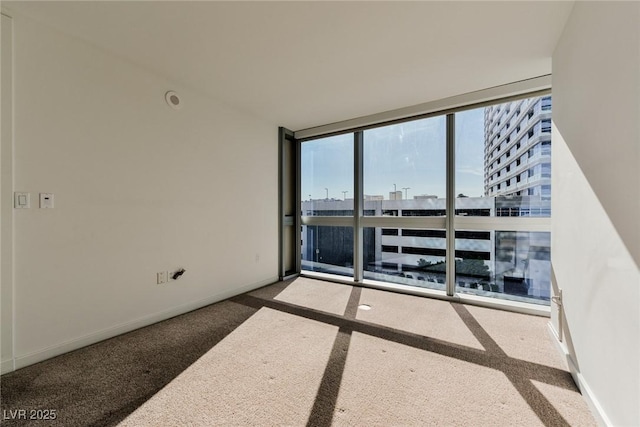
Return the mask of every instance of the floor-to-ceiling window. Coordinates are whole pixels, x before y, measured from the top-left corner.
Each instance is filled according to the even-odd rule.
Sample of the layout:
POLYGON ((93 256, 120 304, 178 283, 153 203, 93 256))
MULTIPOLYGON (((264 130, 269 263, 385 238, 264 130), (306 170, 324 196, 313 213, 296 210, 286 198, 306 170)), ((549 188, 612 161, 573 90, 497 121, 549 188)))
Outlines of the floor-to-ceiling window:
POLYGON ((456 261, 456 291, 519 301, 548 304, 550 296, 551 277, 549 220, 551 213, 550 186, 551 96, 518 100, 455 113, 455 127, 456 261))
POLYGON ((365 130, 363 134, 363 224, 368 226, 363 229, 373 237, 364 242, 369 246, 364 250, 371 255, 363 264, 364 278, 415 286, 444 290, 445 276, 445 264, 446 164, 446 117, 441 115, 433 117, 365 130))
POLYGON ((302 217, 312 217, 315 222, 309 219, 302 223, 302 270, 322 272, 346 276, 352 276, 354 272, 353 266, 354 244, 353 220, 354 212, 353 200, 354 178, 354 133, 318 139, 306 142, 301 146, 301 184, 302 200, 301 213, 302 217))
POLYGON ((458 293, 548 305, 550 293, 550 225, 551 97, 547 95, 434 114, 415 119, 303 141, 301 147, 301 182, 302 270, 353 277, 360 282, 391 283, 396 285, 430 289, 452 295, 458 293))

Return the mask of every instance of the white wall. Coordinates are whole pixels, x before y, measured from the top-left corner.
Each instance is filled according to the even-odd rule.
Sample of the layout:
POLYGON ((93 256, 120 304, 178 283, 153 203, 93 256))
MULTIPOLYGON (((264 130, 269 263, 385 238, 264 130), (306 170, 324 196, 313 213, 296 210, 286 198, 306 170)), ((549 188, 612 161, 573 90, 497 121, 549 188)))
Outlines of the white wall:
POLYGON ((552 259, 558 287, 563 289, 565 316, 565 345, 575 366, 580 384, 605 422, 618 426, 640 426, 640 273, 638 268, 640 257, 640 62, 640 3, 577 2, 553 55, 553 196, 552 259))
POLYGON ((221 104, 78 40, 14 13, 14 121, 15 139, 14 190, 31 192, 32 209, 14 211, 15 247, 14 355, 17 367, 277 280, 277 126, 221 104), (186 267, 186 274, 178 281, 156 286, 156 272, 186 267), (164 93, 172 88, 182 95, 184 107, 176 112, 165 104, 164 93), (38 209, 38 192, 55 193, 55 209, 38 209))
POLYGON ((0 192, 2 196, 0 200, 0 328, 0 373, 13 369, 13 332, 12 328, 13 308, 12 269, 13 265, 12 254, 13 239, 12 210, 12 119, 11 115, 12 95, 12 65, 12 22, 8 16, 2 15, 0 23, 0 40, 1 44, 0 95, 1 102, 0 109, 0 192))

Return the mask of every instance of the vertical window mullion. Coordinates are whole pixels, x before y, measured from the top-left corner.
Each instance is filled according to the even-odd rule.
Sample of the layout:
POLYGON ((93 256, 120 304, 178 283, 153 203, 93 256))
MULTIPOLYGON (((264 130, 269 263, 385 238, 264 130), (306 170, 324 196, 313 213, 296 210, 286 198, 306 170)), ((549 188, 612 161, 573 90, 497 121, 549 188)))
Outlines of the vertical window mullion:
POLYGON ((302 196, 301 192, 302 172, 302 155, 301 157, 302 149, 301 142, 295 139, 294 138, 293 143, 295 158, 295 211, 294 220, 295 234, 295 259, 296 259, 294 267, 297 274, 300 274, 302 269, 302 249, 301 245, 302 237, 302 222, 301 218, 302 214, 302 196))
POLYGON ((456 201, 455 194, 455 114, 447 114, 446 119, 446 292, 448 296, 453 296, 455 292, 455 205, 456 201))
POLYGON ((300 231, 300 208, 301 204, 300 191, 300 151, 299 142, 295 140, 293 132, 280 126, 279 131, 279 154, 278 158, 279 168, 278 182, 279 188, 279 199, 278 204, 279 216, 278 225, 279 229, 278 274, 281 280, 301 272, 301 249, 299 243, 301 238, 300 231), (293 231, 293 240, 286 237, 291 235, 289 231, 293 231))
POLYGON ((354 249, 353 253, 354 259, 354 282, 362 282, 363 278, 363 269, 364 247, 363 230, 361 220, 363 213, 363 135, 363 131, 354 132, 354 208, 353 212, 354 218, 354 249))

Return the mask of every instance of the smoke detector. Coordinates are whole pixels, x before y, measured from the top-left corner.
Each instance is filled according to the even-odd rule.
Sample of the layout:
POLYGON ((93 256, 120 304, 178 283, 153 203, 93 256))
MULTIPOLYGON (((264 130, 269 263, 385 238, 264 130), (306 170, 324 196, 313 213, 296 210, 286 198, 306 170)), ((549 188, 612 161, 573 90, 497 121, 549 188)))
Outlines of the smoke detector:
POLYGON ((176 92, 172 91, 168 91, 165 95, 165 99, 168 105, 172 108, 177 110, 178 109, 182 108, 182 101, 178 94, 176 92))

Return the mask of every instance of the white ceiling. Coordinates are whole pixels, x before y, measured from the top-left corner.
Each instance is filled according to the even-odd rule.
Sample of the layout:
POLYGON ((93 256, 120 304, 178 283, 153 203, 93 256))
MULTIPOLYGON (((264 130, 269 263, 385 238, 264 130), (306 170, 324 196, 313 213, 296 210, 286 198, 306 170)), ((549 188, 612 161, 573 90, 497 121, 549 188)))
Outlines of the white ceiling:
POLYGON ((574 2, 550 1, 516 2, 207 2, 67 2, 47 1, 43 2, 2 2, 8 10, 27 15, 103 48, 179 83, 203 92, 225 103, 260 116, 276 124, 297 130, 413 105, 550 73, 552 54, 574 2))

